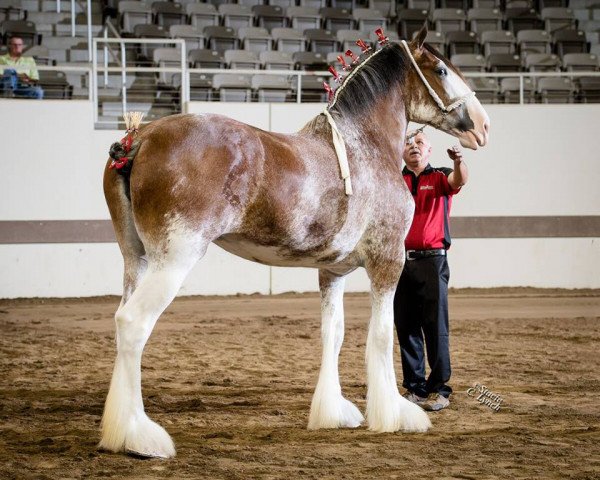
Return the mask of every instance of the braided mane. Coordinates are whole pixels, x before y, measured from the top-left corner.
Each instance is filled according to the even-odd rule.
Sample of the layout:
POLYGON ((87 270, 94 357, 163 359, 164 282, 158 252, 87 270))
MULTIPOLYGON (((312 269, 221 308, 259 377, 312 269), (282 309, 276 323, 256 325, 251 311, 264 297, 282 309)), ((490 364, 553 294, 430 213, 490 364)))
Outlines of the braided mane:
POLYGON ((328 107, 330 112, 335 112, 345 117, 355 117, 371 109, 381 98, 386 96, 390 90, 403 84, 406 76, 408 63, 406 56, 398 44, 389 43, 378 50, 372 52, 360 63, 354 66, 343 81, 341 85, 335 90, 333 99, 328 107))

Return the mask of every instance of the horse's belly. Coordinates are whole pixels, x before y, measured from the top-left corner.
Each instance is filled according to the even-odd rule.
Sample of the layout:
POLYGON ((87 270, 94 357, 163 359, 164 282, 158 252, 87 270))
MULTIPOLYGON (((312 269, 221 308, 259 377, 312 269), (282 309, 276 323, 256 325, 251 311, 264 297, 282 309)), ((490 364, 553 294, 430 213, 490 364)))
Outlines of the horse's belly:
POLYGON ((331 248, 315 249, 309 251, 292 249, 286 246, 272 245, 264 245, 254 242, 243 235, 233 234, 227 234, 218 238, 214 243, 225 250, 231 253, 251 261, 273 266, 279 266, 288 267, 292 266, 299 267, 308 267, 317 268, 337 263, 343 260, 350 252, 337 250, 331 248))

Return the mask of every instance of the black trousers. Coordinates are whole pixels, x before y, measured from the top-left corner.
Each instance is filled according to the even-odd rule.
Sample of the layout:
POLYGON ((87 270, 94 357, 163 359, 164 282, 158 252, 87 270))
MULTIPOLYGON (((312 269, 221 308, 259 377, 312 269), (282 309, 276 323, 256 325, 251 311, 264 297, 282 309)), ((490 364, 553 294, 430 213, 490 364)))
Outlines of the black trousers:
POLYGON ((394 298, 394 311, 395 323, 400 344, 403 375, 403 387, 425 398, 429 393, 439 393, 447 398, 453 390, 447 384, 451 375, 449 347, 448 292, 449 270, 446 256, 434 256, 406 261, 394 298), (425 378, 425 347, 430 370, 429 376, 425 378))

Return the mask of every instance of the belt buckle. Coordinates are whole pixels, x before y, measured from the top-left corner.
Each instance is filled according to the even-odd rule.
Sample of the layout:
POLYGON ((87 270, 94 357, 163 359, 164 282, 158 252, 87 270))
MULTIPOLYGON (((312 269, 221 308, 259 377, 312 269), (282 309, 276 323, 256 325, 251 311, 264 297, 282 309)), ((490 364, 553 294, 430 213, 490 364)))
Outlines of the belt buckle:
POLYGON ((414 250, 406 250, 406 259, 410 261, 411 261, 416 259, 416 257, 411 257, 411 254, 417 252, 414 250))

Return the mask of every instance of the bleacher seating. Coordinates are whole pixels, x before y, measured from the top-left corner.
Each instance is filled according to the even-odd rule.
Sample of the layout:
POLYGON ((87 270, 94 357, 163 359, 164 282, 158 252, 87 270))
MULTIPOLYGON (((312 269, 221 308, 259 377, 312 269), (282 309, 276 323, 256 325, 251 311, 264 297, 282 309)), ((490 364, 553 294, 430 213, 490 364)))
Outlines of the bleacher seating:
MULTIPOLYGON (((408 0, 401 2, 366 0, 231 0, 227 2, 191 0, 115 0, 108 3, 115 11, 103 10, 101 0, 92 0, 92 32, 97 36, 105 16, 117 15, 111 20, 123 37, 185 39, 189 67, 228 69, 248 68, 254 70, 325 70, 330 63, 339 68, 337 56, 349 49, 359 52, 355 41, 362 39, 373 44, 377 41, 373 29, 383 25, 390 40, 411 39, 425 22, 430 28, 426 41, 450 58, 465 72, 490 72, 501 76, 469 79, 482 101, 513 103, 519 99, 518 86, 525 85, 525 102, 600 102, 600 79, 596 77, 501 78, 502 72, 598 72, 600 50, 600 0, 408 0)), ((21 35, 39 65, 89 65, 87 42, 87 18, 80 4, 76 2, 76 37, 71 37, 71 4, 63 1, 57 14, 55 0, 0 0, 0 50, 12 35, 21 35)), ((215 83, 213 75, 192 72, 190 76, 190 94, 193 99, 228 101, 232 99, 284 101, 295 100, 295 83, 285 76, 269 79, 264 76, 219 78, 215 83)), ((155 115, 177 104, 181 78, 179 73, 131 73, 127 72, 128 100, 147 105, 155 115)), ((173 43, 151 45, 131 44, 126 47, 127 66, 179 67, 181 58, 173 43)), ((45 98, 87 98, 88 81, 83 73, 46 71, 43 80, 53 92, 45 98)), ((115 72, 102 79, 99 93, 109 112, 112 103, 120 102, 122 76, 115 72)), ((325 97, 317 77, 304 77, 302 101, 321 100, 325 97)), ((105 61, 117 65, 121 54, 113 43, 105 61)), ((99 62, 105 62, 104 49, 96 51, 99 62)))

